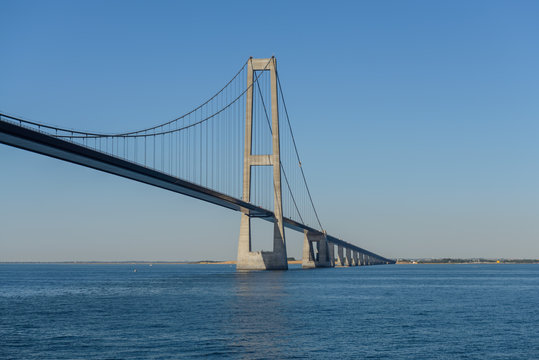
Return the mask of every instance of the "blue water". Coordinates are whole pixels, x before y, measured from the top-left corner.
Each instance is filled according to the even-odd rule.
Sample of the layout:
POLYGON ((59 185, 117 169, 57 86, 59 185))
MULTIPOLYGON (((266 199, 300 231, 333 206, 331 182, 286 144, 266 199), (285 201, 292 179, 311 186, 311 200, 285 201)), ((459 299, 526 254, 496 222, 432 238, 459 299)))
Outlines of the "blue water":
POLYGON ((170 359, 193 358, 284 359, 353 359, 357 358, 390 359, 539 359, 539 265, 399 265, 307 270, 294 269, 286 272, 264 272, 238 273, 229 265, 56 265, 0 264, 0 359, 170 359))

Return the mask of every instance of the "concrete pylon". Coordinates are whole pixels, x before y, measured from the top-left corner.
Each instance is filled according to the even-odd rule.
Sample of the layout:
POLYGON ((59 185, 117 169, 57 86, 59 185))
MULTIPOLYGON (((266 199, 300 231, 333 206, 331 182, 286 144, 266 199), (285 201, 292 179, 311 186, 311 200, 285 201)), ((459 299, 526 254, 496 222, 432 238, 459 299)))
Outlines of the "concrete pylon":
POLYGON ((341 266, 345 266, 345 262, 344 255, 343 247, 340 245, 338 245, 337 248, 337 257, 338 265, 341 266))
POLYGON ((238 245, 237 270, 288 270, 285 235, 283 221, 281 183, 280 150, 278 102, 276 67, 276 59, 273 57, 269 59, 249 59, 247 69, 246 116, 243 179, 243 200, 250 203, 251 183, 251 166, 273 166, 274 212, 274 232, 273 251, 251 251, 251 221, 248 211, 242 213, 241 217, 240 232, 238 245), (258 155, 252 154, 253 84, 254 71, 270 71, 271 83, 271 106, 272 128, 272 154, 258 155))
POLYGON ((334 248, 334 244, 330 242, 328 242, 328 254, 331 268, 335 266, 335 259, 334 248))
POLYGON ((302 268, 314 268, 316 267, 313 247, 311 241, 309 241, 308 235, 308 231, 304 230, 303 254, 302 259, 302 268))
POLYGON ((304 244, 303 249, 302 268, 328 267, 332 267, 330 259, 329 248, 327 240, 325 233, 316 233, 305 230, 304 233, 304 244), (313 244, 316 244, 317 251, 315 255, 313 244))
POLYGON ((320 235, 320 239, 318 243, 319 248, 319 252, 318 267, 331 267, 333 266, 331 260, 329 252, 329 248, 326 234, 324 233, 320 235))
POLYGON ((354 251, 353 254, 353 258, 354 266, 359 266, 359 255, 357 251, 354 251))
POLYGON ((346 248, 346 255, 345 260, 346 262, 346 266, 352 266, 352 261, 351 250, 350 248, 346 248))

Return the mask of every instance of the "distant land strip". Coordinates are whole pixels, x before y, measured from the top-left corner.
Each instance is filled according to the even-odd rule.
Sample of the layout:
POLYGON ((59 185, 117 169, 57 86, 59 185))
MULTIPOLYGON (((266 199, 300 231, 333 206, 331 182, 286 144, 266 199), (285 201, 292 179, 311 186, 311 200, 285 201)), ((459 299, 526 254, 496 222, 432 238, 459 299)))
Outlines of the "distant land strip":
POLYGON ((539 263, 539 259, 493 259, 475 258, 471 259, 449 258, 437 258, 433 259, 397 259, 397 264, 535 264, 539 263))

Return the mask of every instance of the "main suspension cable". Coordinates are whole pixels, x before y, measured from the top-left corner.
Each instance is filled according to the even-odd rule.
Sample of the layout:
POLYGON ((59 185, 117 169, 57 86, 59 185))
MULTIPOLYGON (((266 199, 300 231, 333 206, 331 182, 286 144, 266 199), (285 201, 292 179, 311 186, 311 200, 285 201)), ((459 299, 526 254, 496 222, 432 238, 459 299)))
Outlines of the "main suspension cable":
MULTIPOLYGON (((35 122, 12 116, 0 113, 0 116, 2 116, 18 122, 22 124, 23 123, 44 128, 58 132, 58 131, 72 134, 71 136, 65 135, 52 135, 59 138, 98 138, 102 137, 106 138, 115 137, 137 137, 132 135, 134 135, 146 132, 160 128, 182 119, 192 114, 210 102, 223 92, 239 75, 244 70, 248 63, 249 59, 240 69, 229 82, 211 97, 203 103, 198 106, 194 109, 170 121, 148 128, 130 132, 110 134, 84 131, 62 128, 35 122)), ((247 90, 247 89, 235 99, 235 100, 224 108, 212 115, 200 121, 178 129, 178 131, 197 125, 209 119, 223 111, 240 98, 247 90)), ((149 134, 145 134, 138 136, 141 137, 165 134, 175 131, 164 132, 156 132, 149 134)))
POLYGON ((287 120, 291 135, 297 158, 303 179, 309 198, 312 207, 321 230, 324 230, 321 223, 312 198, 306 179, 302 166, 294 136, 292 129, 283 93, 282 88, 278 74, 276 69, 276 74, 279 90, 283 104, 287 120))

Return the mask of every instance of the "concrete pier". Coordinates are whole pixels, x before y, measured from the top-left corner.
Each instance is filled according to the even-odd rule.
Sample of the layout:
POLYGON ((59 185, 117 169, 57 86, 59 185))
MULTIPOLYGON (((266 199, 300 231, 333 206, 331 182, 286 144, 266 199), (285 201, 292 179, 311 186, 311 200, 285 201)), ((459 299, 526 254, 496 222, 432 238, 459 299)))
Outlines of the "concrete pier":
POLYGON ((317 266, 320 267, 331 267, 333 266, 330 258, 328 242, 325 233, 321 235, 319 235, 320 240, 318 241, 319 251, 319 257, 317 266))
POLYGON ((331 261, 330 248, 326 237, 324 233, 315 233, 307 231, 304 231, 304 239, 302 263, 303 268, 329 267, 333 266, 331 261))
POLYGON ((335 266, 335 261, 334 246, 335 248, 334 244, 328 241, 328 255, 330 263, 330 266, 333 267, 335 266))
POLYGON ((338 266, 345 266, 344 249, 342 246, 338 245, 337 248, 338 252, 337 253, 337 258, 338 266))
POLYGON ((352 261, 351 250, 350 248, 346 248, 346 255, 345 260, 346 266, 352 266, 352 261))
POLYGON ((308 238, 307 231, 305 231, 304 234, 303 250, 302 261, 302 268, 316 268, 315 259, 312 243, 313 242, 310 242, 308 238))

